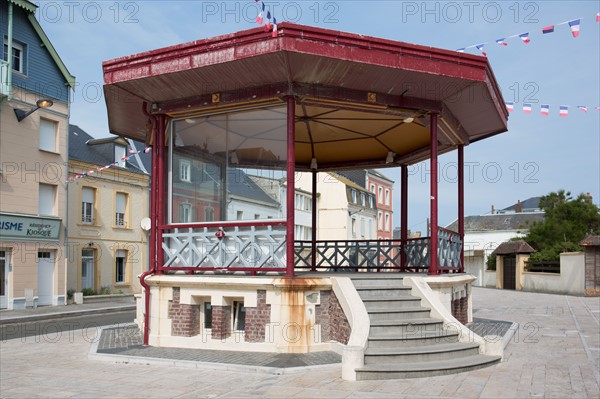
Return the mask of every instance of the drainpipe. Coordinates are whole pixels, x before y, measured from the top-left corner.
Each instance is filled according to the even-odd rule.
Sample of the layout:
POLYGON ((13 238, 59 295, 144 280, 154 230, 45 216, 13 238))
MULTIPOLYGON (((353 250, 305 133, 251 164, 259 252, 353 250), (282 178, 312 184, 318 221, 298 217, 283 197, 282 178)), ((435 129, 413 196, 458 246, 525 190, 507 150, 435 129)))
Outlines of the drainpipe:
POLYGON ((150 198, 150 213, 151 221, 149 245, 149 269, 140 275, 140 283, 143 287, 145 293, 144 298, 145 304, 144 321, 143 344, 148 346, 149 340, 149 325, 150 303, 150 287, 145 281, 146 278, 154 274, 156 270, 156 247, 155 247, 157 223, 156 222, 156 198, 157 164, 157 158, 156 153, 157 147, 156 143, 157 137, 156 131, 157 127, 157 121, 155 117, 147 112, 147 103, 143 101, 142 111, 152 122, 153 131, 152 154, 150 198))
POLYGON ((7 56, 8 70, 7 77, 8 97, 8 101, 11 101, 13 97, 12 95, 13 91, 12 87, 13 65, 13 16, 14 12, 12 3, 8 1, 8 30, 7 37, 8 35, 7 51, 8 49, 7 56))

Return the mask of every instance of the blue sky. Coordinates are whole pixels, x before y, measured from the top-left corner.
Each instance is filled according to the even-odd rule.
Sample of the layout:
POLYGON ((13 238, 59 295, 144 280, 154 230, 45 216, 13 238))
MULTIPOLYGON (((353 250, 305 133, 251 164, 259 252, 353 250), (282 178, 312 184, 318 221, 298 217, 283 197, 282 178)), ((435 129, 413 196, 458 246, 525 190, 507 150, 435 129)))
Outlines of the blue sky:
MULTIPOLYGON (((595 14, 600 11, 600 1, 459 1, 455 2, 389 1, 266 1, 280 23, 288 19, 293 22, 453 50, 486 42, 485 49, 506 101, 515 101, 515 110, 509 117, 509 132, 466 147, 466 215, 489 213, 493 204, 498 210, 516 202, 563 188, 575 194, 590 192, 597 205, 600 199, 600 114, 595 108, 600 104, 600 23, 595 22, 595 14), (581 35, 574 40, 567 25, 556 26, 554 34, 541 35, 542 27, 567 21, 581 17, 581 35), (525 45, 517 38, 508 39, 509 45, 503 48, 495 43, 496 39, 524 32, 530 32, 531 44, 525 45), (569 117, 558 117, 558 105, 570 105, 569 117), (550 105, 550 117, 538 115, 541 103, 550 105), (529 116, 521 111, 523 102, 533 103, 533 113, 529 116), (587 105, 587 114, 577 109, 576 105, 587 105)), ((170 45, 255 27, 256 6, 253 0, 229 1, 40 1, 37 17, 67 66, 78 82, 71 109, 71 121, 97 138, 109 135, 103 94, 101 61, 170 45)), ((410 169, 409 227, 414 230, 424 230, 429 206, 428 164, 419 164, 410 169)), ((440 158, 440 225, 447 225, 456 218, 456 154, 450 153, 440 158)), ((388 169, 383 172, 399 183, 400 169, 388 169)), ((394 203, 398 206, 399 184, 397 184, 394 203)), ((394 214, 394 225, 399 225, 399 211, 394 214)), ((466 52, 480 54, 474 47, 466 52)))

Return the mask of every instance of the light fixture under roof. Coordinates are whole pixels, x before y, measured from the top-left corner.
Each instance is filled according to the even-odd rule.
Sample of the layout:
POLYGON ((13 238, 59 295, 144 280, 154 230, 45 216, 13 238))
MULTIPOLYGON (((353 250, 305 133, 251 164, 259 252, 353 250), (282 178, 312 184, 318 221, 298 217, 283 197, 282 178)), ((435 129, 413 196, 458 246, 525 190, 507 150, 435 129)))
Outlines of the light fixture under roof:
POLYGON ((239 160, 237 155, 235 151, 232 151, 230 155, 230 163, 233 165, 237 165, 239 164, 239 160))
POLYGON ((41 99, 36 102, 36 107, 35 107, 28 111, 24 111, 19 109, 14 109, 15 114, 17 118, 18 122, 20 122, 36 111, 41 108, 48 108, 52 106, 53 105, 53 101, 49 99, 41 99))
POLYGON ((409 118, 405 118, 403 121, 403 123, 409 124, 413 122, 414 120, 414 118, 412 117, 407 117, 409 118))
POLYGON ((318 166, 316 158, 312 158, 311 160, 310 167, 311 170, 317 170, 318 168, 318 166))
POLYGON ((395 153, 391 151, 389 151, 386 158, 386 164, 389 164, 394 162, 395 153))

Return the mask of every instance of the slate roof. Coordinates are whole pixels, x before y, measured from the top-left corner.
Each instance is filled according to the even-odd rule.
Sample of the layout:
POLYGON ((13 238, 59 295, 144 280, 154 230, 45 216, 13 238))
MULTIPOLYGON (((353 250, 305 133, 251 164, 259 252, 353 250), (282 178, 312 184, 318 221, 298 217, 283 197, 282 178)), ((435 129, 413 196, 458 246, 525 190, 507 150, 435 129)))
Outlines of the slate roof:
MULTIPOLYGON (((532 197, 520 202, 521 206, 522 212, 531 212, 540 209, 539 205, 541 197, 537 196, 539 197, 532 197)), ((503 212, 515 212, 517 204, 513 204, 513 205, 498 211, 498 213, 503 212)))
MULTIPOLYGON (((115 141, 120 139, 125 140, 116 136, 112 136, 101 139, 95 139, 90 135, 76 125, 69 125, 69 159, 73 159, 101 166, 105 166, 114 162, 114 149, 115 141)), ((135 150, 142 151, 139 155, 141 161, 146 171, 151 173, 151 154, 143 152, 145 145, 143 142, 132 140, 135 146, 135 150)), ((126 162, 126 168, 131 171, 140 173, 144 173, 135 156, 132 156, 126 162)), ((129 144, 128 142, 128 149, 133 149, 129 144)))
POLYGON ((512 241, 505 242, 499 245, 493 252, 493 254, 498 255, 523 254, 526 254, 535 252, 535 249, 529 245, 529 244, 522 240, 512 241))
POLYGON ((335 171, 338 175, 342 176, 363 188, 366 188, 367 172, 378 178, 394 183, 394 181, 375 169, 358 169, 356 170, 347 170, 335 171))
POLYGON ((280 205, 275 199, 270 196, 257 184, 241 169, 229 169, 228 175, 227 186, 228 192, 232 195, 239 197, 255 200, 275 206, 280 205))
MULTIPOLYGON (((486 231, 526 230, 535 222, 540 222, 544 220, 545 214, 542 212, 536 212, 532 213, 520 213, 500 214, 476 216, 466 216, 464 222, 465 232, 486 231)), ((458 231, 458 222, 456 221, 445 227, 451 230, 458 231)))
POLYGON ((600 246, 600 235, 590 235, 586 237, 579 243, 579 245, 584 246, 600 246))

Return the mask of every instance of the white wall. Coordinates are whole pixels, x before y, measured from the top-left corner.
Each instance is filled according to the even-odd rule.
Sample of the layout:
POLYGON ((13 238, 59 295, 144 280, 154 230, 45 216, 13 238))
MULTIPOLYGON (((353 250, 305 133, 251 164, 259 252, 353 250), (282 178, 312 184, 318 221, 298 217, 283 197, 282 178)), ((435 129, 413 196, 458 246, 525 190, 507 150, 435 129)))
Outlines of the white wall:
POLYGON ((552 293, 556 293, 574 295, 584 295, 585 291, 585 262, 584 253, 580 252, 573 252, 571 253, 564 253, 560 255, 560 274, 548 273, 537 273, 523 272, 522 281, 524 291, 552 293))

